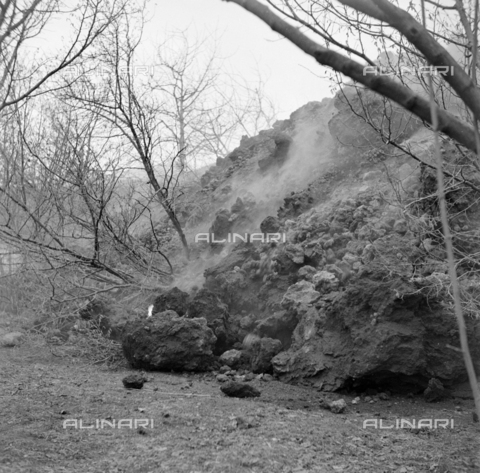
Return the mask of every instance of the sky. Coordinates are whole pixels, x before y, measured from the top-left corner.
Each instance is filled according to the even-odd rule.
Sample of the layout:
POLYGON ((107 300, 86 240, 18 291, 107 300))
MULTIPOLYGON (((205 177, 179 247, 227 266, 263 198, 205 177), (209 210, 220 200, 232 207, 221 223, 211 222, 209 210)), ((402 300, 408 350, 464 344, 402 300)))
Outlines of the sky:
MULTIPOLYGON (((272 30, 264 23, 253 15, 234 3, 221 0, 148 0, 147 5, 147 12, 148 21, 144 28, 142 39, 147 57, 155 46, 160 44, 173 34, 182 30, 193 42, 207 38, 207 43, 216 41, 219 54, 226 69, 241 76, 255 87, 259 74, 263 78, 265 92, 275 105, 278 119, 285 119, 293 112, 310 101, 320 101, 324 98, 332 95, 332 83, 328 77, 329 70, 272 30)), ((51 39, 61 31, 68 37, 68 26, 56 24, 48 25, 41 40, 36 39, 35 43, 44 49, 58 46, 59 41, 51 39)), ((399 0, 400 7, 406 7, 409 0, 399 0)))
POLYGON ((145 30, 144 38, 155 43, 161 42, 171 31, 182 30, 193 37, 218 37, 220 53, 227 67, 235 71, 254 85, 259 72, 265 81, 265 92, 275 104, 279 119, 287 118, 294 111, 310 101, 321 101, 324 97, 331 96, 330 82, 326 76, 326 69, 316 63, 314 59, 307 55, 274 32, 259 19, 235 4, 219 0, 159 0, 151 2, 150 7, 153 11, 151 19, 145 30))
MULTIPOLYGON (((286 119, 293 112, 310 101, 320 101, 324 98, 332 95, 332 83, 329 79, 329 70, 272 30, 264 23, 253 15, 232 2, 220 0, 149 0, 147 4, 148 12, 148 21, 143 30, 144 57, 153 56, 153 48, 168 39, 173 34, 182 30, 193 42, 207 38, 206 42, 216 42, 222 63, 226 69, 248 81, 255 87, 260 73, 264 83, 264 90, 269 99, 275 104, 276 119, 286 119)), ((68 36, 69 30, 66 24, 48 25, 41 39, 35 38, 35 45, 45 49, 58 47, 58 33, 68 36)), ((399 0, 400 7, 406 7, 409 0, 399 0)), ((373 51, 366 51, 371 56, 373 51)))

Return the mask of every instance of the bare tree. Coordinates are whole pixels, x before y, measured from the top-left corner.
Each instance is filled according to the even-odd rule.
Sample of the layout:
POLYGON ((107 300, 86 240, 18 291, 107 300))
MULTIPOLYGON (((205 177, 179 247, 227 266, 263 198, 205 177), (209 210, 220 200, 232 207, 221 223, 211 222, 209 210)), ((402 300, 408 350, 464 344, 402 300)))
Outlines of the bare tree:
POLYGON ((198 162, 204 164, 212 161, 211 157, 222 157, 231 149, 233 140, 238 139, 240 133, 252 136, 262 129, 270 125, 275 113, 273 105, 265 95, 260 77, 257 86, 253 88, 230 75, 222 73, 222 63, 215 46, 209 48, 206 40, 189 40, 183 32, 177 32, 157 48, 157 52, 148 86, 158 97, 161 104, 160 119, 163 126, 164 144, 171 143, 179 155, 181 166, 190 166, 196 170, 198 162))
POLYGON ((233 138, 249 129, 255 132, 262 122, 268 122, 271 107, 258 88, 253 95, 247 87, 244 94, 238 92, 239 87, 225 87, 225 80, 221 78, 215 49, 206 53, 205 41, 189 44, 184 34, 179 33, 158 47, 155 60, 146 65, 139 62, 138 48, 141 43, 142 18, 125 17, 110 28, 96 57, 84 67, 91 70, 102 67, 108 71, 99 82, 79 68, 77 81, 69 87, 63 98, 68 103, 98 117, 103 125, 114 128, 130 146, 145 172, 158 202, 164 210, 178 235, 188 259, 189 247, 177 211, 176 202, 182 191, 182 174, 187 170, 195 170, 197 161, 205 163, 225 154, 231 145, 233 138), (243 101, 244 107, 234 113, 234 106, 243 101))
MULTIPOLYGON (((157 118, 158 104, 153 97, 149 97, 146 89, 140 87, 137 66, 134 61, 135 53, 140 41, 141 35, 135 39, 130 32, 132 26, 129 18, 125 15, 122 22, 117 22, 105 37, 103 44, 94 60, 95 64, 100 64, 107 69, 107 74, 101 77, 102 81, 98 87, 94 82, 95 77, 79 74, 77 83, 70 86, 63 99, 73 107, 78 106, 112 132, 118 134, 130 144, 136 156, 140 161, 149 179, 149 184, 153 189, 156 199, 165 211, 179 236, 187 258, 189 258, 189 247, 182 227, 176 213, 172 196, 175 191, 179 176, 172 173, 164 174, 163 179, 157 176, 156 167, 157 156, 161 157, 162 150, 160 146, 162 142, 161 127, 157 118)), ((178 150, 176 156, 170 156, 172 162, 182 155, 182 150, 178 150)))
POLYGON ((106 29, 125 8, 125 2, 121 0, 106 2, 99 0, 81 0, 67 8, 57 0, 31 0, 24 2, 8 0, 0 4, 0 111, 33 96, 42 94, 59 86, 53 79, 61 72, 86 55, 93 44, 99 39, 106 29), (67 20, 72 27, 73 37, 64 50, 58 52, 57 57, 46 57, 41 54, 31 55, 26 62, 27 51, 33 39, 45 34, 45 27, 50 20, 67 20))
POLYGON ((46 110, 40 119, 24 123, 24 117, 18 117, 17 126, 9 128, 9 135, 15 130, 12 148, 29 162, 35 163, 28 172, 21 172, 15 159, 4 161, 7 179, 3 179, 0 189, 3 197, 0 201, 0 238, 12 247, 27 253, 31 263, 48 275, 56 291, 55 298, 60 299, 59 288, 64 290, 63 298, 69 295, 69 291, 91 292, 88 281, 97 281, 111 289, 120 285, 141 285, 148 278, 164 282, 168 281, 173 269, 168 259, 162 252, 159 246, 146 248, 141 238, 143 229, 151 227, 153 223, 147 211, 148 201, 121 180, 124 170, 121 164, 122 151, 119 147, 115 136, 97 136, 97 122, 89 120, 70 110, 62 110, 57 103, 55 110, 46 110), (65 284, 58 284, 61 279, 65 284))

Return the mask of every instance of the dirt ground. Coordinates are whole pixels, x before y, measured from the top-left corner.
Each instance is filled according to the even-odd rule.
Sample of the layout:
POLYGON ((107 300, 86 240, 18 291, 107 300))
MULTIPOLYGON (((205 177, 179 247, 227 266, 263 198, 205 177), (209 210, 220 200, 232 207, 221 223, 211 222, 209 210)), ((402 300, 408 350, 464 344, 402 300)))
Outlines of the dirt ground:
POLYGON ((384 401, 352 403, 353 395, 326 395, 306 387, 286 385, 276 381, 255 380, 251 383, 263 392, 259 398, 243 399, 228 398, 221 392, 213 374, 148 373, 148 381, 141 390, 128 390, 123 387, 122 378, 133 371, 126 367, 108 368, 87 363, 85 359, 59 356, 39 340, 27 340, 16 348, 0 348, 0 366, 1 372, 0 473, 87 472, 255 473, 357 472, 361 473, 480 472, 480 424, 472 421, 473 401, 456 397, 440 403, 430 404, 417 397, 392 397, 384 401), (395 419, 453 419, 454 428, 420 429, 362 427, 365 419, 383 419, 383 426, 395 425, 395 419), (343 414, 335 414, 320 407, 320 400, 343 398, 349 406, 343 414), (137 418, 141 422, 129 427, 137 418), (118 429, 120 419, 125 423, 118 429))

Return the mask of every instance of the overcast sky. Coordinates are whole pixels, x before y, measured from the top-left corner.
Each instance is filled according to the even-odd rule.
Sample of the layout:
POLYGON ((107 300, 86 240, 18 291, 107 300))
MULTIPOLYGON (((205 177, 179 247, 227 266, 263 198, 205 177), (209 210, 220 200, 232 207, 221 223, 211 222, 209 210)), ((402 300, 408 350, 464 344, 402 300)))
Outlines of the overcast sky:
POLYGON ((194 37, 216 36, 220 39, 220 52, 227 66, 244 77, 256 81, 257 69, 266 80, 265 88, 266 92, 275 104, 281 118, 286 118, 295 110, 310 101, 320 101, 327 96, 331 96, 330 82, 326 77, 326 70, 318 64, 310 57, 272 31, 261 21, 235 4, 219 0, 156 0, 151 8, 155 10, 152 18, 146 29, 144 38, 160 43, 168 32, 177 29, 186 30, 194 37))
MULTIPOLYGON (((145 25, 142 42, 145 59, 153 54, 153 47, 162 43, 173 33, 183 31, 191 40, 208 38, 213 43, 216 37, 218 44, 218 51, 227 70, 240 75, 255 87, 259 72, 265 81, 265 91, 276 107, 279 119, 287 118, 292 112, 310 101, 319 101, 328 96, 332 96, 331 88, 332 84, 328 77, 329 69, 320 66, 315 60, 275 33, 263 22, 236 4, 220 0, 151 0, 147 3, 149 22, 145 25)), ((42 39, 35 38, 35 45, 45 49, 55 48, 61 41, 51 39, 61 31, 67 36, 68 28, 63 19, 63 24, 48 25, 42 35, 42 39)), ((407 7, 409 0, 399 0, 400 7, 407 7)), ((367 54, 375 54, 374 49, 370 51, 367 43, 367 54)))

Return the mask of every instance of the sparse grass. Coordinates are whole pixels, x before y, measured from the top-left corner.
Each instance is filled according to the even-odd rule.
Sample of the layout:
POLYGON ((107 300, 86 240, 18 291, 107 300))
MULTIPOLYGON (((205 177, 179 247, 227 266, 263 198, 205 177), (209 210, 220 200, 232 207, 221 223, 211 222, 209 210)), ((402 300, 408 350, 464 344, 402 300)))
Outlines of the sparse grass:
POLYGON ((93 322, 87 322, 84 328, 77 328, 64 344, 61 343, 55 346, 51 346, 51 350, 53 354, 64 357, 81 358, 95 365, 100 364, 104 364, 111 368, 126 367, 126 362, 122 350, 120 342, 112 340, 104 335, 98 326, 93 322))
MULTIPOLYGON (((25 335, 24 344, 34 347, 46 346, 54 356, 65 358, 82 358, 90 364, 105 364, 110 367, 124 366, 125 362, 122 352, 120 343, 109 338, 100 329, 97 322, 80 320, 78 313, 79 308, 86 304, 87 300, 80 298, 72 303, 59 304, 52 302, 46 278, 42 278, 42 273, 24 270, 11 275, 2 277, 0 288, 0 302, 2 309, 0 313, 0 332, 16 331, 21 330, 25 335)), ((112 299, 113 311, 120 308, 128 311, 131 307, 133 314, 142 296, 142 291, 132 291, 132 294, 125 294, 121 301, 112 299)))

